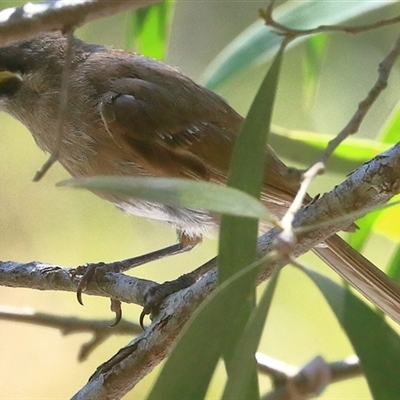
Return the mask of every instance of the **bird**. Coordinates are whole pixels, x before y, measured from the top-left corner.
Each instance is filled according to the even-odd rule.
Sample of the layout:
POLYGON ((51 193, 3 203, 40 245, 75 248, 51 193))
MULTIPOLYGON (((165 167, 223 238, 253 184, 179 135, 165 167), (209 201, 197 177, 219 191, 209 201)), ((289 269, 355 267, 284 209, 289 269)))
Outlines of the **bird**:
MULTIPOLYGON (((88 44, 73 36, 72 40, 68 98, 68 103, 58 161, 74 177, 78 178, 102 175, 181 178, 226 184, 230 159, 235 141, 244 119, 219 95, 203 87, 171 66, 145 56, 95 44, 88 44)), ((0 110, 11 115, 27 127, 39 147, 50 154, 55 146, 61 82, 67 45, 66 36, 59 32, 50 32, 0 48, 0 110)), ((400 324, 400 287, 336 234, 312 250, 335 271, 395 321, 400 324)), ((203 210, 173 207, 128 196, 94 191, 95 193, 127 213, 168 223, 177 231, 178 243, 151 253, 147 260, 190 250, 200 242, 204 236, 216 231, 221 217, 203 210)), ((300 181, 289 173, 289 169, 279 158, 271 146, 265 145, 265 168, 261 196, 261 200, 278 219, 284 215, 300 187, 300 181)), ((261 229, 270 228, 264 224, 261 229)), ((84 290, 84 283, 78 290, 84 290)))

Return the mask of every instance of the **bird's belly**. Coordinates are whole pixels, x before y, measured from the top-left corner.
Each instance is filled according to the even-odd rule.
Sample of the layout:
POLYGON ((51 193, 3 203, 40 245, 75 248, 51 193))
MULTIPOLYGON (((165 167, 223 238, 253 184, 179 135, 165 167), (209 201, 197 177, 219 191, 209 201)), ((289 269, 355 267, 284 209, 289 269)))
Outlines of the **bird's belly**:
POLYGON ((204 235, 211 236, 217 231, 217 222, 207 211, 195 210, 184 208, 177 208, 155 203, 143 201, 138 199, 128 198, 126 199, 111 200, 116 206, 127 213, 143 217, 150 219, 164 221, 170 224, 179 232, 183 233, 188 236, 193 238, 200 237, 204 235))

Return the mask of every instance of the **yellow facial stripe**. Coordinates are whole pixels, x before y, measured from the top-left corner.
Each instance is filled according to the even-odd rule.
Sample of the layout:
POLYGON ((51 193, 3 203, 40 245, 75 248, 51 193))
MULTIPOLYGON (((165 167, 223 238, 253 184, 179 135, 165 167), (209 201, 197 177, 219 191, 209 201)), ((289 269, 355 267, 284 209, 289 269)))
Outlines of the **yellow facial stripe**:
POLYGON ((22 80, 21 76, 19 74, 10 72, 11 71, 3 70, 5 71, 0 71, 0 84, 5 82, 10 79, 14 79, 16 78, 20 80, 22 80))

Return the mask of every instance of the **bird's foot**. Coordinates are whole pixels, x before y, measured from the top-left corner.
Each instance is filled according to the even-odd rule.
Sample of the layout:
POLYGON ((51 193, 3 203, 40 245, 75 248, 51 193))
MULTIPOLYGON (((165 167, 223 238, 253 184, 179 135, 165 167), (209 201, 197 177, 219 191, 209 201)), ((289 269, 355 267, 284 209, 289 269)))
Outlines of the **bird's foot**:
POLYGON ((144 319, 146 315, 150 315, 154 316, 158 314, 160 309, 161 303, 170 295, 188 287, 195 283, 198 277, 191 273, 183 275, 176 279, 172 281, 167 281, 157 286, 155 286, 149 289, 145 296, 145 304, 141 313, 139 321, 141 326, 144 330, 144 319))
MULTIPOLYGON (((103 262, 97 263, 92 263, 79 266, 73 270, 72 269, 71 276, 73 280, 78 276, 80 276, 77 290, 76 294, 78 302, 83 306, 82 293, 85 291, 89 284, 93 279, 97 281, 96 276, 101 276, 109 272, 120 272, 123 266, 120 262, 115 262, 107 264, 103 262)), ((115 318, 114 322, 109 326, 111 327, 117 325, 120 321, 122 317, 122 310, 120 301, 112 298, 110 298, 111 303, 110 307, 111 311, 115 313, 115 318)))

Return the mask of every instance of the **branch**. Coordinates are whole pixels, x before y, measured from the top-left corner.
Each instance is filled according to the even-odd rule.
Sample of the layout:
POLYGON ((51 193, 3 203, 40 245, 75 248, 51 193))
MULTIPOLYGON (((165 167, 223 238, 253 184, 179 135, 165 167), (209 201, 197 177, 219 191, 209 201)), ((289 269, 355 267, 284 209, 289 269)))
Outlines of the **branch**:
MULTIPOLYGON (((79 284, 79 279, 74 277, 75 268, 68 268, 55 265, 38 262, 20 263, 10 261, 0 262, 0 286, 27 288, 41 290, 48 290, 76 292, 79 284)), ((132 277, 119 273, 107 273, 90 281, 84 294, 106 297, 111 297, 126 303, 132 303, 140 305, 145 305, 144 294, 157 284, 152 281, 132 277)))
POLYGON ((261 18, 264 19, 266 25, 276 29, 278 34, 294 38, 302 36, 308 36, 321 33, 343 32, 349 34, 355 34, 362 33, 399 23, 400 23, 400 15, 392 18, 385 19, 371 23, 357 26, 333 25, 321 25, 315 28, 307 29, 296 29, 288 27, 276 21, 273 17, 274 5, 274 1, 271 1, 270 5, 265 10, 261 9, 259 12, 261 18))
POLYGON ((27 39, 35 36, 42 32, 47 32, 57 30, 64 31, 77 28, 87 22, 124 11, 136 9, 156 3, 162 0, 121 0, 115 1, 93 0, 57 0, 34 4, 28 3, 21 7, 5 9, 0 12, 0 46, 5 46, 15 42, 27 39))
MULTIPOLYGON (((108 361, 101 365, 86 384, 72 399, 76 400, 94 398, 99 399, 120 398, 128 392, 161 361, 165 358, 184 325, 197 307, 215 288, 217 284, 216 261, 215 266, 207 275, 190 287, 172 295, 166 299, 163 307, 146 331, 132 341, 108 361)), ((349 224, 349 220, 342 218, 344 214, 386 203, 391 197, 400 192, 400 181, 397 176, 400 169, 400 143, 361 167, 349 176, 347 180, 325 195, 300 211, 294 221, 294 226, 319 225, 319 229, 311 229, 301 232, 295 251, 295 256, 301 255, 336 232, 345 229, 349 224)), ((273 243, 279 232, 274 228, 262 236, 259 241, 260 254, 265 255, 273 249, 273 243)), ((275 268, 282 266, 283 261, 278 261, 263 271, 258 282, 267 279, 275 268)))
POLYGON ((382 92, 387 87, 389 76, 393 66, 400 54, 400 35, 399 35, 392 48, 382 61, 379 63, 377 80, 364 99, 360 102, 356 111, 353 116, 344 128, 338 133, 336 137, 329 142, 327 147, 320 157, 320 161, 325 162, 327 159, 341 143, 349 136, 357 132, 367 113, 382 92))
POLYGON ((353 356, 345 360, 331 363, 327 363, 322 357, 318 356, 313 359, 300 368, 288 365, 280 361, 259 353, 256 354, 258 367, 261 372, 271 377, 274 383, 274 389, 269 393, 262 397, 263 400, 295 400, 304 399, 321 394, 327 385, 355 377, 362 375, 362 370, 358 358, 353 356))
POLYGON ((84 332, 89 332, 93 334, 92 339, 82 345, 78 357, 78 361, 85 361, 93 351, 110 336, 119 335, 139 335, 142 331, 141 327, 137 324, 129 322, 125 320, 121 320, 117 326, 110 329, 109 321, 101 320, 89 320, 72 317, 63 317, 56 315, 38 312, 22 309, 16 309, 8 307, 0 307, 0 320, 24 323, 59 329, 63 335, 84 332))

